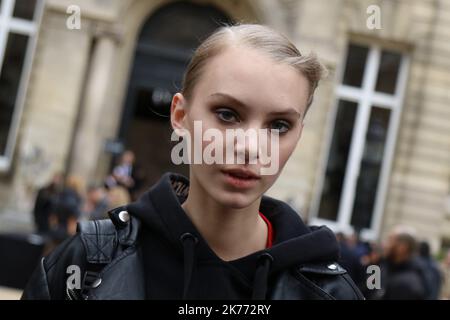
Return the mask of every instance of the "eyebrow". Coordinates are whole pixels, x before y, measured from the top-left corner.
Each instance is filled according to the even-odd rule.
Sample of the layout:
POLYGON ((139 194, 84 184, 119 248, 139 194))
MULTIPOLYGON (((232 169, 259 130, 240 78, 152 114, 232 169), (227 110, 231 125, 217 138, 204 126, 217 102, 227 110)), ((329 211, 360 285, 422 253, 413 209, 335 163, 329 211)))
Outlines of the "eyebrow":
MULTIPOLYGON (((224 98, 230 101, 234 104, 240 107, 245 109, 249 109, 249 106, 245 104, 245 103, 234 97, 228 94, 224 93, 216 92, 218 93, 211 94, 210 97, 224 98)), ((269 112, 270 115, 279 115, 277 116, 286 115, 295 115, 299 117, 300 119, 303 115, 294 108, 288 108, 284 110, 269 112)))

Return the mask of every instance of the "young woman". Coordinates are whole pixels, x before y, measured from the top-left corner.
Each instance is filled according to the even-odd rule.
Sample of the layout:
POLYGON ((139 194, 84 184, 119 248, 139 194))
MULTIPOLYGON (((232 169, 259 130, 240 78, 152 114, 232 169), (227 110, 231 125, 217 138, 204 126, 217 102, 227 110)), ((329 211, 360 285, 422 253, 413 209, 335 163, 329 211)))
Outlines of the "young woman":
MULTIPOLYGON (((244 162, 216 162, 200 161, 190 165, 189 179, 176 174, 167 173, 137 201, 109 212, 111 219, 80 224, 78 234, 44 259, 32 277, 22 298, 35 299, 325 299, 359 299, 363 298, 346 272, 335 262, 338 258, 338 246, 334 235, 328 228, 308 228, 296 212, 285 203, 262 195, 274 184, 296 146, 302 132, 304 119, 324 69, 314 56, 303 56, 288 39, 267 27, 259 25, 237 25, 220 28, 200 45, 194 54, 185 74, 182 91, 173 96, 171 108, 171 124, 177 134, 184 137, 196 135, 195 125, 200 123, 203 130, 213 129, 224 136, 223 150, 216 149, 211 155, 216 156, 231 149, 244 162), (226 139, 226 132, 231 129, 254 130, 266 129, 268 139, 277 164, 275 172, 263 174, 269 163, 261 161, 261 143, 243 143, 238 138, 226 139), (76 281, 81 273, 82 281, 76 281)), ((201 151, 207 151, 210 139, 202 139, 201 151)), ((195 153, 193 144, 188 143, 190 153, 195 153)))

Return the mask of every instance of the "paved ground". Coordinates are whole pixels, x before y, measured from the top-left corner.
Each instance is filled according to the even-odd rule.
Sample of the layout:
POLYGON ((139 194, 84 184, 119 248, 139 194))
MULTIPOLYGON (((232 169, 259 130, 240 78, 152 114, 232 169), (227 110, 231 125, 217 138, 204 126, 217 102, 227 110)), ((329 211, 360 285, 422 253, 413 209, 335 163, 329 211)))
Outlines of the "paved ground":
POLYGON ((0 300, 16 300, 20 299, 22 292, 21 290, 13 289, 12 288, 0 287, 0 300))

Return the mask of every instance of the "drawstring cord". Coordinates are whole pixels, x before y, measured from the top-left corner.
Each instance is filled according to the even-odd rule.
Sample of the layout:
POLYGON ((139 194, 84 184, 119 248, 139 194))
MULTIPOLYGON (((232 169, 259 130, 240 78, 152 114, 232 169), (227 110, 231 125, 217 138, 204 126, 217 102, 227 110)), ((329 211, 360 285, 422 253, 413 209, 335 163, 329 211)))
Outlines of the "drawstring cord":
POLYGON ((274 260, 272 256, 268 253, 262 253, 258 258, 259 262, 255 274, 253 287, 252 300, 266 300, 267 287, 268 277, 271 264, 274 260))
POLYGON ((190 233, 184 233, 180 238, 183 245, 184 257, 184 281, 183 296, 183 300, 187 299, 187 296, 191 280, 194 264, 195 246, 199 240, 195 236, 190 233))

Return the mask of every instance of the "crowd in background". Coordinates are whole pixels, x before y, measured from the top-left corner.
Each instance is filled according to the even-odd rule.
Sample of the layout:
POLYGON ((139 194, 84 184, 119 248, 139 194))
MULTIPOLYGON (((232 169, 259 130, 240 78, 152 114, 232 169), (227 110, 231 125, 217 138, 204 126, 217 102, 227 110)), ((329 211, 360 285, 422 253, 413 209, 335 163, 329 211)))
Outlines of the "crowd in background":
POLYGON ((76 232, 76 226, 78 221, 83 219, 92 220, 106 218, 108 210, 124 205, 135 199, 138 189, 142 183, 141 179, 135 176, 135 157, 132 151, 125 151, 121 156, 117 164, 102 183, 90 184, 85 189, 85 182, 77 176, 65 176, 61 174, 55 174, 51 182, 38 191, 33 212, 34 214, 35 224, 37 233, 44 237, 49 245, 49 250, 76 232))
POLYGON ((336 233, 340 248, 341 257, 339 262, 349 273, 367 299, 382 300, 427 300, 450 299, 450 249, 445 253, 441 263, 431 255, 429 243, 423 241, 419 241, 413 229, 403 226, 396 226, 388 236, 379 243, 363 242, 355 234, 346 236, 342 233, 336 233), (368 266, 379 266, 379 285, 375 284, 377 280, 376 270, 368 266))

